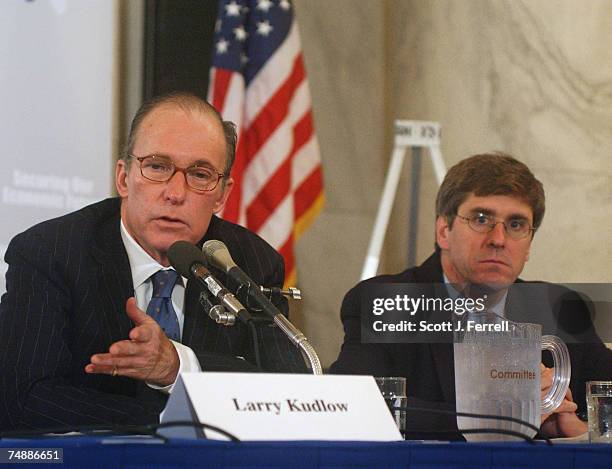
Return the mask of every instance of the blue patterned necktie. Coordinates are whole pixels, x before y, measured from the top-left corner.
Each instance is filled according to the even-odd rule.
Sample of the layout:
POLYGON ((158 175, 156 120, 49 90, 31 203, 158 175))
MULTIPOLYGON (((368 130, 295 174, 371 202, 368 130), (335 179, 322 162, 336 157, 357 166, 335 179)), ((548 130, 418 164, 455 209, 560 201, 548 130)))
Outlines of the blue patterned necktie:
POLYGON ((165 333, 168 338, 175 341, 180 341, 180 330, 178 320, 173 306, 171 297, 173 289, 177 281, 177 272, 173 270, 160 270, 150 277, 152 282, 153 290, 153 294, 146 311, 159 325, 165 333))

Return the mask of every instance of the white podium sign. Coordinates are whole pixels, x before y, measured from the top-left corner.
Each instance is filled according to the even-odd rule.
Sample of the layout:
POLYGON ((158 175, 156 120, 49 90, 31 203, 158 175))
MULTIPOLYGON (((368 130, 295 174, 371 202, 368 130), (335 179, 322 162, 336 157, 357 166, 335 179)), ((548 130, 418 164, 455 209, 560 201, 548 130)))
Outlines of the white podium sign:
MULTIPOLYGON (((241 440, 341 440, 364 441, 396 441, 402 438, 373 378, 369 376, 358 376, 244 373, 203 372, 181 374, 162 414, 161 422, 185 421, 205 423, 227 431, 241 440)), ((206 429, 200 430, 200 425, 169 427, 159 431, 165 437, 227 439, 223 434, 206 429)))

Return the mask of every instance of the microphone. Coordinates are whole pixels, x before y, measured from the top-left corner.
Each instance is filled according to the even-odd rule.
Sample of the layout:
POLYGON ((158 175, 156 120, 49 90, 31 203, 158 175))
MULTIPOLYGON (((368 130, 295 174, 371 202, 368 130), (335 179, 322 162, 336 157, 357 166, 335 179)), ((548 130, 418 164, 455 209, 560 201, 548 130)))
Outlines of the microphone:
POLYGON ((283 332, 292 343, 299 348, 310 364, 313 374, 318 375, 323 375, 322 367, 316 352, 302 332, 298 329, 282 314, 262 292, 257 284, 244 272, 236 265, 224 243, 218 240, 209 240, 204 243, 202 250, 208 264, 225 272, 230 279, 237 284, 236 295, 251 309, 257 309, 252 304, 267 315, 272 318, 277 327, 283 332))
POLYGON ((238 286, 235 292, 239 299, 245 303, 249 308, 259 310, 268 316, 273 319, 278 315, 283 315, 276 307, 262 292, 259 286, 234 262, 229 251, 224 243, 218 240, 209 240, 204 243, 202 250, 205 258, 208 264, 226 273, 229 278, 238 286))
POLYGON ((204 310, 208 315, 212 319, 217 323, 227 326, 231 326, 235 324, 236 317, 235 313, 227 312, 222 304, 214 303, 211 299, 212 295, 207 288, 202 288, 200 292, 199 301, 204 310))
MULTIPOLYGON (((218 298, 225 307, 242 321, 246 323, 251 320, 251 316, 235 296, 226 289, 216 280, 205 266, 206 260, 201 251, 194 245, 186 241, 177 241, 172 245, 168 251, 168 257, 172 266, 176 269, 178 273, 184 277, 196 280, 210 291, 214 296, 218 298)), ((232 325, 234 322, 211 309, 208 313, 214 321, 228 325, 232 325)))

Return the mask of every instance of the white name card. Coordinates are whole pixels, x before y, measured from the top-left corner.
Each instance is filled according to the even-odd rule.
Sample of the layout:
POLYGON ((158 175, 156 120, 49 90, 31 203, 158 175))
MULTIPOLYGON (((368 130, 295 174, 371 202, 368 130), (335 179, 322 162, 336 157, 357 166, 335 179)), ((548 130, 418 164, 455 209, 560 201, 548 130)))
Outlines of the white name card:
MULTIPOLYGON (((181 374, 162 414, 161 422, 187 421, 212 425, 228 432, 241 440, 341 440, 364 441, 396 441, 402 438, 373 378, 369 376, 358 376, 244 373, 203 372, 181 374)), ((159 432, 165 436, 179 438, 192 438, 229 439, 222 434, 204 428, 203 432, 196 426, 166 427, 159 432)))

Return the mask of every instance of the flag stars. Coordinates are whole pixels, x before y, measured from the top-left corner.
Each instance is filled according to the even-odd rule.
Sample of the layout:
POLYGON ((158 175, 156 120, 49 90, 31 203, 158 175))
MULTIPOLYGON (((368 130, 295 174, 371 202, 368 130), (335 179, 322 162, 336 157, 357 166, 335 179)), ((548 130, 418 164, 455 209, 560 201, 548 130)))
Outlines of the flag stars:
POLYGON ((225 4, 225 8, 227 16, 239 16, 240 12, 241 6, 234 1, 232 0, 233 1, 226 5, 225 4))
POLYGON ((218 54, 222 54, 227 53, 229 46, 229 42, 222 38, 216 43, 215 47, 218 54))
POLYGON ((241 41, 243 41, 247 38, 248 34, 245 30, 243 26, 244 25, 239 26, 233 30, 236 40, 243 42, 241 41))
POLYGON ((257 9, 258 9, 264 12, 268 12, 269 10, 273 5, 271 0, 258 0, 258 2, 257 9))
POLYGON ((257 25, 257 33, 263 36, 267 36, 272 32, 273 28, 267 20, 266 21, 258 22, 257 25))
POLYGON ((289 0, 280 0, 279 5, 280 8, 286 11, 289 11, 291 7, 291 4, 289 0))

